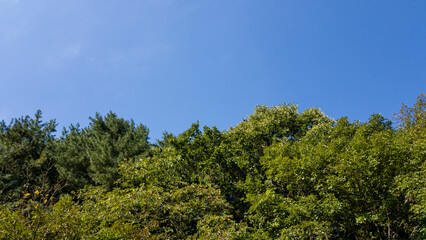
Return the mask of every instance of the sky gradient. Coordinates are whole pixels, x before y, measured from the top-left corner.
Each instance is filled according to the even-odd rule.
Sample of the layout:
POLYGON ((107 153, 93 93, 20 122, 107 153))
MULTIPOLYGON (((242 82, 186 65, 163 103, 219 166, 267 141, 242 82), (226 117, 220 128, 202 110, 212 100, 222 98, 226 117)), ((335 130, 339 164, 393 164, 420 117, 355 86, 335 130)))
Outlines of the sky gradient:
POLYGON ((0 0, 0 118, 8 122, 11 118, 34 114, 40 108, 45 120, 56 119, 59 124, 59 133, 62 127, 77 123, 87 127, 89 117, 98 112, 104 115, 110 110, 125 118, 148 126, 151 140, 160 138, 164 130, 177 134, 190 127, 191 123, 199 120, 201 125, 216 126, 223 131, 235 125, 252 112, 256 104, 272 106, 285 102, 299 104, 300 109, 316 106, 335 119, 346 115, 352 120, 367 121, 371 113, 381 113, 387 118, 399 110, 402 102, 412 105, 420 93, 426 93, 426 0, 400 1, 269 1, 239 0, 191 1, 151 0, 143 1, 93 0, 51 1, 0 0))

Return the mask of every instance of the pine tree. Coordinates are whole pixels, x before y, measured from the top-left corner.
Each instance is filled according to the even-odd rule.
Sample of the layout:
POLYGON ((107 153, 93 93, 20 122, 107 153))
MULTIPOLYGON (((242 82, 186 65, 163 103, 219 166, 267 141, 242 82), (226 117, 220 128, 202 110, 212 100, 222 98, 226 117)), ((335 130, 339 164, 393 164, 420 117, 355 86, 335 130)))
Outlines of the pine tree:
POLYGON ((94 118, 90 118, 91 122, 89 126, 82 129, 78 126, 71 125, 68 132, 66 132, 57 147, 56 151, 59 171, 61 178, 67 181, 72 189, 78 189, 88 185, 102 185, 110 188, 114 185, 114 181, 118 179, 119 175, 117 169, 118 165, 123 161, 142 156, 148 152, 150 148, 148 141, 148 129, 142 124, 136 126, 132 120, 126 120, 117 117, 115 113, 110 112, 104 117, 97 113, 94 118))

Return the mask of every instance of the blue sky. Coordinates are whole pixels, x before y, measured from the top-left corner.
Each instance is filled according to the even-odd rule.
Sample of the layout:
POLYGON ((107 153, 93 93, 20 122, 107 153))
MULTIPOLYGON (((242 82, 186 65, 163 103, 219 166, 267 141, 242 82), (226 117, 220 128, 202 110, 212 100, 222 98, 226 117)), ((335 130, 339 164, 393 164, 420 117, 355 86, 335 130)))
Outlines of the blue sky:
POLYGON ((201 125, 215 126, 223 130, 235 125, 254 110, 255 105, 276 105, 286 102, 298 103, 301 109, 316 106, 333 118, 347 116, 352 120, 366 121, 371 113, 381 113, 388 118, 399 110, 402 102, 412 105, 420 93, 426 93, 426 0, 398 1, 256 1, 252 0, 176 1, 168 0, 126 1, 110 0, 106 1, 0 0, 0 118, 9 121, 13 117, 32 115, 39 109, 43 110, 45 120, 55 118, 61 127, 79 122, 83 127, 89 123, 89 117, 98 112, 104 115, 111 110, 120 116, 145 125, 150 129, 150 137, 154 140, 161 137, 163 130, 179 134, 199 119, 201 125))

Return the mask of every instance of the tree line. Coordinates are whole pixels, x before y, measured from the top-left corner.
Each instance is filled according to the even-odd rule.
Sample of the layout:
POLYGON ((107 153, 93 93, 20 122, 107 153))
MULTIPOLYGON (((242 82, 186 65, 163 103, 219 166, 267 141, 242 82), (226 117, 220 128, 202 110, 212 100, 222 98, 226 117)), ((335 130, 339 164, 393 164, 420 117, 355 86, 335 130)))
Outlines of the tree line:
POLYGON ((0 239, 426 239, 426 111, 426 95, 421 94, 412 108, 404 105, 392 121, 378 114, 372 114, 367 122, 349 121, 346 117, 335 120, 327 116, 319 108, 310 108, 300 112, 295 104, 284 104, 272 107, 257 106, 254 112, 235 126, 223 131, 196 123, 178 136, 165 132, 162 139, 153 144, 148 143, 148 127, 119 117, 111 112, 104 116, 96 113, 87 127, 72 125, 65 129, 60 137, 55 137, 56 120, 43 121, 41 110, 33 117, 27 116, 13 119, 9 124, 0 121, 0 239))

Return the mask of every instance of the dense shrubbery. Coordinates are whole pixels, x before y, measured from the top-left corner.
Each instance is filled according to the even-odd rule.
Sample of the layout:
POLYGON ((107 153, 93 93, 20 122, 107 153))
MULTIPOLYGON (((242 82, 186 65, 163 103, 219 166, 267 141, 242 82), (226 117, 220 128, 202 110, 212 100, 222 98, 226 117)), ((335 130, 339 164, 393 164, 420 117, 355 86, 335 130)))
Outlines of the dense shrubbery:
POLYGON ((315 108, 299 112, 296 105, 282 105, 270 108, 261 106, 235 127, 223 132, 205 126, 202 131, 197 123, 177 137, 166 133, 163 140, 149 146, 147 127, 122 119, 111 113, 104 117, 97 114, 88 127, 71 126, 59 139, 54 137, 56 122, 42 123, 40 111, 34 118, 26 117, 15 119, 8 125, 0 123, 0 239, 385 239, 426 239, 426 134, 425 95, 420 95, 414 107, 404 106, 396 119, 400 127, 394 127, 390 121, 376 114, 367 123, 349 122, 345 117, 334 121, 315 108))

